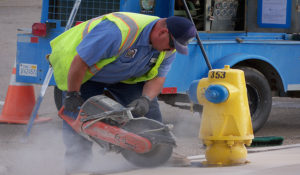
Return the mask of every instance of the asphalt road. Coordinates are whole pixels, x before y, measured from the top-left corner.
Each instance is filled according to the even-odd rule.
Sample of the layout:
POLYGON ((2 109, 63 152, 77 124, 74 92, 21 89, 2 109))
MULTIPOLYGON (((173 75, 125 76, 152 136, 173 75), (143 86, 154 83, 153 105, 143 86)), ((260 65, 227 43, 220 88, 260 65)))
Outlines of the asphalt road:
MULTIPOLYGON (((63 159, 64 149, 61 136, 61 120, 57 117, 53 97, 53 87, 49 87, 39 111, 39 117, 49 117, 53 120, 42 124, 34 125, 31 135, 25 143, 23 139, 26 129, 25 125, 5 124, 0 124, 0 174, 16 175, 21 174, 63 174, 63 159)), ((0 110, 3 106, 1 105, 5 100, 6 94, 9 83, 11 72, 14 64, 16 52, 17 28, 30 28, 33 23, 39 21, 41 10, 41 0, 0 0, 0 24, 1 28, 0 35, 0 56, 1 62, 0 67, 0 110)), ((300 143, 300 99, 286 98, 273 98, 273 108, 269 119, 267 123, 260 131, 255 134, 257 136, 284 136, 284 144, 289 144, 300 143)), ((174 124, 174 132, 177 139, 178 147, 174 150, 179 153, 187 156, 203 154, 204 150, 201 141, 197 138, 201 119, 199 113, 193 113, 188 110, 177 108, 161 103, 161 107, 165 122, 174 124)), ((103 158, 101 150, 95 147, 96 160, 94 164, 103 174, 111 172, 120 172, 133 167, 123 159, 120 155, 112 154, 107 154, 103 158), (111 165, 113 160, 114 166, 111 165)), ((41 86, 35 86, 36 97, 39 92, 41 86)))

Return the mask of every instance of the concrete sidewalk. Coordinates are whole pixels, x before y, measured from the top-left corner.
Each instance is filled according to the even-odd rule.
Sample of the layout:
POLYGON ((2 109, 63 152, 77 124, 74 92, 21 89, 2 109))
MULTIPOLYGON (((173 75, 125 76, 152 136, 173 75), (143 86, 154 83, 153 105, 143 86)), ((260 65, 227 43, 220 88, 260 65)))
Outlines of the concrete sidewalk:
POLYGON ((300 144, 295 145, 283 146, 278 147, 266 148, 258 148, 249 150, 248 159, 249 163, 242 165, 237 166, 215 167, 205 167, 201 166, 201 162, 205 159, 203 155, 190 157, 192 160, 194 166, 190 167, 162 167, 147 169, 141 169, 126 171, 128 172, 113 173, 113 175, 177 175, 216 175, 220 174, 225 175, 264 175, 299 175, 300 169, 300 144))

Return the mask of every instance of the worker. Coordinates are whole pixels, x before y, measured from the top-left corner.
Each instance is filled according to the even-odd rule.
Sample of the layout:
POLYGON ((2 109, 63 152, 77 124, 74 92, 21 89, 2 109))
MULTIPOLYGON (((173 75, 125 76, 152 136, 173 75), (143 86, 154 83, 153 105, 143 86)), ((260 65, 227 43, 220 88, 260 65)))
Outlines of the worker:
MULTIPOLYGON (((55 81, 59 89, 63 91, 63 104, 65 108, 65 114, 77 118, 78 108, 90 97, 102 94, 104 90, 109 91, 116 101, 125 106, 133 107, 132 113, 134 117, 140 117, 142 116, 162 122, 162 118, 157 98, 163 86, 167 74, 171 67, 171 64, 174 60, 176 51, 182 54, 188 54, 188 50, 187 46, 190 40, 194 38, 196 34, 196 30, 192 22, 182 17, 173 16, 168 18, 160 18, 153 16, 124 12, 117 12, 101 16, 82 23, 61 34, 50 43, 52 50, 49 60, 53 68, 55 81)), ((67 173, 75 171, 79 168, 83 168, 84 164, 89 162, 92 154, 92 143, 79 135, 64 121, 63 124, 63 137, 66 148, 65 156, 66 168, 67 173)))

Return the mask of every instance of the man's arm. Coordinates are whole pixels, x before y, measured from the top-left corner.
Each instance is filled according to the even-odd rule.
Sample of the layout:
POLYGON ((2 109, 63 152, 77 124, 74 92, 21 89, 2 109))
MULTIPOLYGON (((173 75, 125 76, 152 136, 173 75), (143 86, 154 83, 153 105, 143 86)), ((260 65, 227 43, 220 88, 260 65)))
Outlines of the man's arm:
POLYGON ((143 91, 142 95, 147 96, 152 100, 154 98, 158 95, 163 87, 163 85, 165 81, 166 78, 164 77, 157 77, 153 79, 146 82, 143 88, 143 91))
POLYGON ((88 65, 83 61, 81 57, 77 54, 74 58, 74 60, 72 61, 70 69, 68 75, 68 92, 75 91, 79 92, 80 90, 81 84, 84 77, 85 73, 88 68, 88 65))
POLYGON ((85 73, 88 68, 87 64, 84 62, 83 61, 79 55, 77 54, 74 58, 71 64, 70 69, 68 75, 68 92, 67 92, 64 100, 64 104, 65 110, 74 112, 78 112, 79 111, 79 107, 83 104, 84 100, 81 98, 80 94, 79 90, 80 91, 81 84, 84 77, 85 73))

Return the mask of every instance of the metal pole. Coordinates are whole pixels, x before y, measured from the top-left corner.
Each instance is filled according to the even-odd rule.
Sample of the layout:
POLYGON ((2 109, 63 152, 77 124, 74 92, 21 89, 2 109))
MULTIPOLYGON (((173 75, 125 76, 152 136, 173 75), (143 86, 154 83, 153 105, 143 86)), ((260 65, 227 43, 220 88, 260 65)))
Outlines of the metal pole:
MULTIPOLYGON (((37 102, 36 102, 30 117, 29 121, 27 125, 27 129, 26 136, 29 136, 30 132, 39 109, 47 88, 49 85, 49 83, 53 73, 53 70, 51 66, 50 68, 49 68, 43 83, 39 96, 37 99, 37 102)), ((65 30, 66 31, 71 28, 78 10, 81 3, 81 0, 76 0, 74 3, 72 10, 69 17, 66 25, 65 30)))
MULTIPOLYGON (((200 47, 201 51, 207 65, 209 70, 213 69, 212 68, 212 67, 205 51, 202 43, 199 36, 198 31, 196 37, 197 38, 197 42, 200 47)), ((182 1, 184 4, 186 13, 193 24, 194 24, 195 28, 196 28, 196 27, 193 20, 187 5, 186 0, 182 0, 182 1)))

